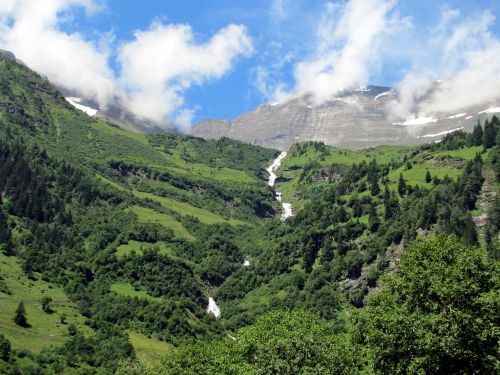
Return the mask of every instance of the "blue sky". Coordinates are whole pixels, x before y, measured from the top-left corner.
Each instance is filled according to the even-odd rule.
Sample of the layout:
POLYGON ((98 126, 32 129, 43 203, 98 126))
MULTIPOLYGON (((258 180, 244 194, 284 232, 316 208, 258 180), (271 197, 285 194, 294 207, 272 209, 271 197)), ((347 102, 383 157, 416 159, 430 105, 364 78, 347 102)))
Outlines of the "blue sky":
MULTIPOLYGON (((36 0, 6 0, 5 10, 0 4, 0 24, 4 23, 4 38, 0 37, 0 46, 11 49, 35 69, 62 85, 103 102, 109 101, 113 90, 121 90, 125 101, 140 115, 165 116, 177 122, 195 123, 204 118, 233 118, 264 103, 308 91, 313 91, 327 78, 328 85, 342 88, 351 83, 384 85, 391 86, 403 81, 410 73, 432 79, 437 75, 459 74, 468 63, 455 56, 485 48, 500 39, 500 22, 493 18, 500 14, 500 2, 496 0, 435 1, 431 0, 361 0, 341 1, 309 0, 185 0, 144 1, 118 0, 49 0, 42 11, 56 18, 32 30, 33 34, 46 32, 47 44, 62 45, 67 44, 66 51, 74 51, 73 62, 80 58, 78 51, 87 50, 82 67, 90 66, 94 76, 102 75, 94 90, 82 86, 94 84, 93 76, 81 77, 80 82, 72 82, 70 70, 64 77, 58 64, 68 64, 69 59, 54 47, 52 52, 44 51, 37 55, 27 41, 19 39, 12 25, 24 18, 34 17, 36 0), (187 25, 187 46, 201 46, 192 56, 201 56, 210 67, 212 53, 210 40, 221 32, 229 45, 217 64, 206 69, 198 64, 173 76, 165 71, 158 73, 166 90, 159 86, 152 92, 141 85, 140 67, 145 67, 144 62, 134 60, 133 54, 145 51, 145 44, 131 42, 138 39, 136 32, 142 30, 144 39, 154 34, 157 51, 163 51, 161 36, 168 35, 168 25, 173 27, 170 32, 178 31, 180 25, 187 25), (351 71, 341 70, 342 54, 355 32, 352 26, 341 26, 343 19, 349 24, 349 13, 368 15, 365 19, 354 20, 362 27, 372 24, 367 30, 373 37, 352 42, 357 60, 363 61, 351 71), (467 32, 476 35, 473 39, 462 37, 460 46, 443 55, 442 50, 462 26, 467 32), (447 13, 453 15, 445 30, 437 31, 447 13), (479 31, 467 31, 483 20, 486 26, 479 31), (160 114, 151 109, 152 105, 169 107, 160 114), (128 57, 124 57, 122 47, 130 43, 128 57), (230 24, 240 27, 223 32, 230 24), (377 15, 371 15, 382 7, 387 7, 377 15), (327 35, 340 34, 332 40, 327 35), (152 100, 161 95, 163 100, 152 100), (79 46, 72 42, 78 38, 79 46), (25 5, 25 14, 20 3, 25 5), (339 75, 349 79, 339 79, 339 75)), ((317 93, 319 98, 338 92, 320 87, 317 93)), ((175 62, 177 57, 175 52, 165 58, 175 62)), ((145 70, 163 69, 158 64, 145 70)), ((350 66, 351 61, 346 60, 344 65, 350 66)), ((32 44, 37 42, 34 34, 32 44)))

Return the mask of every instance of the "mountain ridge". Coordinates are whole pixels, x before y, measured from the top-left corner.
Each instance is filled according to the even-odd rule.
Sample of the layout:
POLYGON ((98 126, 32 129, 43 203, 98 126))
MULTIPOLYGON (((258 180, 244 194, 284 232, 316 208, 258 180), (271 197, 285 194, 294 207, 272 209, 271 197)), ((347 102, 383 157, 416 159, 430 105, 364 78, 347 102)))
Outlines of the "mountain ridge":
POLYGON ((394 88, 381 86, 369 86, 341 93, 335 98, 317 106, 310 95, 305 95, 291 99, 282 103, 265 104, 257 107, 254 111, 243 114, 233 120, 219 120, 213 119, 205 120, 192 127, 191 134, 209 139, 216 139, 222 136, 226 136, 253 144, 260 145, 285 151, 294 144, 303 141, 320 141, 331 146, 352 149, 360 149, 383 145, 416 145, 439 140, 448 133, 460 129, 470 131, 479 120, 483 121, 490 115, 484 111, 491 107, 492 103, 466 108, 461 114, 451 113, 442 113, 438 118, 424 117, 411 120, 399 119, 389 114, 387 104, 397 95, 394 88))

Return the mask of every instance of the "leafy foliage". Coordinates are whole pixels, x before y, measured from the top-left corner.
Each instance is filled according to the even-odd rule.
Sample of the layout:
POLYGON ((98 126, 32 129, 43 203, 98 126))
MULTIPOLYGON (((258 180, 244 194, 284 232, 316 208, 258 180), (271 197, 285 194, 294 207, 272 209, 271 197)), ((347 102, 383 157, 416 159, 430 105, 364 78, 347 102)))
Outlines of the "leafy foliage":
POLYGON ((498 335, 498 303, 499 291, 498 266, 489 262, 484 251, 466 246, 453 237, 440 236, 424 242, 419 242, 409 249, 403 258, 395 275, 387 279, 382 291, 371 299, 368 305, 356 314, 355 336, 358 343, 368 346, 370 358, 375 372, 397 374, 420 373, 432 374, 447 373, 494 373, 497 365, 498 335))

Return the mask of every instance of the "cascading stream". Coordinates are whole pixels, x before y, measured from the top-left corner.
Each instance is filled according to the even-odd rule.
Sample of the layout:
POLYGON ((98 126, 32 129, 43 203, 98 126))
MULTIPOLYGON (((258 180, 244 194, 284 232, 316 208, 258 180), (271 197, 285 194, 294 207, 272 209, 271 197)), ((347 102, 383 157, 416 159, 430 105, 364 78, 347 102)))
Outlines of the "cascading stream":
MULTIPOLYGON (((273 162, 267 169, 269 176, 268 185, 274 189, 277 176, 275 172, 280 166, 287 154, 287 152, 282 152, 273 162)), ((282 202, 282 192, 275 191, 276 198, 282 205, 283 213, 282 211, 281 220, 285 220, 293 215, 293 209, 291 203, 282 202)), ((219 318, 221 314, 220 308, 212 297, 210 297, 206 311, 210 314, 212 314, 215 318, 219 318)), ((243 264, 244 267, 250 267, 250 260, 245 260, 243 264)))
MULTIPOLYGON (((281 152, 280 154, 267 169, 269 176, 268 185, 274 188, 277 176, 275 172, 280 166, 287 154, 287 152, 281 152)), ((282 202, 282 193, 277 191, 276 192, 276 199, 282 204, 283 212, 281 218, 283 221, 292 216, 293 216, 293 209, 291 203, 282 202)))

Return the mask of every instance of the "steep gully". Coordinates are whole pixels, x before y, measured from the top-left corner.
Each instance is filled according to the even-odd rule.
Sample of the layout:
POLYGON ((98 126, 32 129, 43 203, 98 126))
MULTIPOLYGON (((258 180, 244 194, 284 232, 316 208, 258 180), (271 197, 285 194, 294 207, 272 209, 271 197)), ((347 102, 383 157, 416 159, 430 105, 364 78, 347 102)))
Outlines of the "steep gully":
MULTIPOLYGON (((273 188, 275 187, 275 183, 277 178, 275 171, 280 167, 283 161, 287 154, 286 152, 282 152, 273 162, 267 169, 267 171, 269 174, 268 185, 273 188)), ((282 205, 283 211, 281 216, 281 220, 285 220, 293 215, 293 209, 291 203, 282 202, 282 192, 275 191, 276 198, 282 205)), ((220 308, 211 296, 209 299, 207 310, 206 308, 207 313, 212 314, 215 318, 219 318, 221 314, 220 308)), ((245 260, 243 266, 247 267, 250 266, 250 262, 247 260, 245 260)))

